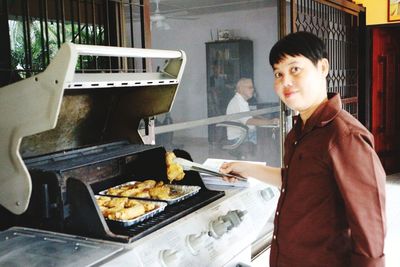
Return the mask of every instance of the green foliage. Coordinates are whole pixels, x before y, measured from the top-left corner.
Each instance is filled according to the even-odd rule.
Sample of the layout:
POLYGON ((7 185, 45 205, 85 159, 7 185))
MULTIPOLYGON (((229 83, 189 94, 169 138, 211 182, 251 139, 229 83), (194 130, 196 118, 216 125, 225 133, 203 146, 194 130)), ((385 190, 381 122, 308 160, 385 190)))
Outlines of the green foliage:
MULTIPOLYGON (((9 20, 9 25, 11 45, 11 56, 12 58, 11 67, 19 71, 21 76, 24 77, 43 71, 47 66, 58 50, 59 46, 57 38, 57 24, 53 22, 47 22, 47 35, 46 32, 46 26, 44 22, 42 22, 42 28, 40 20, 34 20, 29 23, 29 28, 30 54, 28 48, 27 55, 24 48, 28 46, 27 40, 25 40, 24 35, 23 21, 18 18, 15 20, 9 20), (31 55, 31 64, 29 64, 28 56, 31 55)), ((87 44, 91 44, 95 42, 101 45, 103 36, 101 27, 95 27, 84 25, 81 28, 80 35, 77 35, 78 31, 78 25, 73 25, 75 36, 72 36, 72 25, 68 23, 64 25, 65 41, 87 44), (96 41, 94 37, 94 29, 96 32, 96 41), (89 27, 86 31, 85 27, 89 27)), ((93 67, 94 57, 84 57, 84 59, 80 61, 82 65, 78 64, 78 68, 88 68, 93 67)), ((60 42, 63 42, 62 33, 62 25, 59 23, 60 38, 60 42)))

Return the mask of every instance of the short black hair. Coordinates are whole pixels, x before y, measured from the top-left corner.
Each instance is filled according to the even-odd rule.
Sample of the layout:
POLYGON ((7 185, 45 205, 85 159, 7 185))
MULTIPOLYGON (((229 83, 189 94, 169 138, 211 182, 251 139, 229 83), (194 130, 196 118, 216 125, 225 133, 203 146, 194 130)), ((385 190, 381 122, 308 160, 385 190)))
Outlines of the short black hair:
POLYGON ((272 67, 278 63, 282 60, 287 56, 303 56, 307 58, 315 64, 313 65, 317 65, 318 61, 324 58, 327 58, 327 54, 324 42, 318 37, 310 32, 301 31, 299 32, 291 33, 280 40, 273 46, 270 52, 269 57, 269 62, 272 67))

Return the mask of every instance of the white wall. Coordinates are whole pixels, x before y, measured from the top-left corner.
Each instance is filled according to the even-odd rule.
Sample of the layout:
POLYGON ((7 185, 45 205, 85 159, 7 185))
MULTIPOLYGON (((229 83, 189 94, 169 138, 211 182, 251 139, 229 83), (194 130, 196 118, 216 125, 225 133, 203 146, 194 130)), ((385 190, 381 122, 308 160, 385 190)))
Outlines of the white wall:
MULTIPOLYGON (((253 40, 254 58, 254 82, 257 89, 259 102, 277 102, 278 98, 272 90, 273 80, 272 70, 268 62, 268 58, 269 50, 277 40, 278 36, 277 19, 277 11, 276 7, 271 7, 252 10, 248 10, 213 14, 200 16, 198 20, 180 20, 168 19, 167 23, 171 26, 171 30, 163 30, 153 29, 152 34, 152 47, 159 49, 185 50, 187 56, 187 64, 183 75, 183 79, 171 113, 174 122, 180 122, 206 118, 207 116, 207 98, 206 94, 207 90, 205 43, 211 41, 211 31, 215 41, 217 29, 232 29, 237 37, 253 40)), ((183 133, 192 137, 207 137, 207 127, 201 127, 183 133)))

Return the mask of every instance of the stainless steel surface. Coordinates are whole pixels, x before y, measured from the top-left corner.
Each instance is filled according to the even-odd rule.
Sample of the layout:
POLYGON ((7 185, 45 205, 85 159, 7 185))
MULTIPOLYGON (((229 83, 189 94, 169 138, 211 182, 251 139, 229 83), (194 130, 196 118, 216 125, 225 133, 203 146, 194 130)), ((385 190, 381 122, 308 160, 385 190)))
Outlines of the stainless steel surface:
POLYGON ((279 192, 276 188, 272 188, 265 184, 250 178, 248 188, 227 190, 225 196, 165 227, 133 243, 130 250, 106 263, 104 266, 129 266, 133 260, 138 266, 155 267, 165 266, 172 267, 182 266, 201 267, 233 267, 243 263, 251 266, 251 258, 258 252, 250 250, 253 245, 266 244, 260 241, 262 237, 269 234, 272 230, 272 225, 269 218, 273 216, 279 192), (260 192, 269 188, 274 192, 273 198, 265 199, 260 192))
POLYGON ((0 266, 46 266, 61 267, 92 266, 101 262, 122 251, 124 247, 115 243, 84 238, 27 228, 14 227, 0 233, 0 266))

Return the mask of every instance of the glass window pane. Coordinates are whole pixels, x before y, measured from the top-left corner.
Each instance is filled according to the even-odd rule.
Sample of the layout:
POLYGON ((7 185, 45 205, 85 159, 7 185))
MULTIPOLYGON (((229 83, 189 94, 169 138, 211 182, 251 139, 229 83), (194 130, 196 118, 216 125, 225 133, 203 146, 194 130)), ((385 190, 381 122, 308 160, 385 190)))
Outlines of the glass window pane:
MULTIPOLYGON (((202 7, 202 1, 198 1, 197 6, 180 13, 172 13, 164 16, 162 23, 152 22, 152 47, 158 49, 184 50, 188 56, 183 78, 170 114, 158 116, 156 124, 159 127, 166 124, 179 126, 175 131, 158 134, 156 129, 156 143, 163 145, 168 149, 181 148, 189 152, 195 161, 203 162, 207 158, 220 158, 264 161, 273 166, 280 166, 279 100, 274 92, 272 70, 268 62, 269 50, 278 39, 277 8, 275 1, 261 1, 256 4, 239 5, 232 3, 220 7, 208 8, 202 7), (237 83, 242 78, 249 78, 252 84, 253 91, 246 95, 238 90, 237 83), (240 128, 225 126, 226 122, 242 123, 247 129, 243 140, 239 139, 240 128), (239 94, 242 98, 240 108, 228 108, 229 102, 239 94), (267 126, 253 126, 254 121, 250 118, 264 119, 267 126), (161 27, 165 23, 169 27, 161 27), (236 131, 236 135, 231 133, 236 131)), ((153 69, 161 67, 163 63, 153 59, 153 69)), ((168 11, 168 7, 164 6, 159 8, 161 14, 168 11)))

